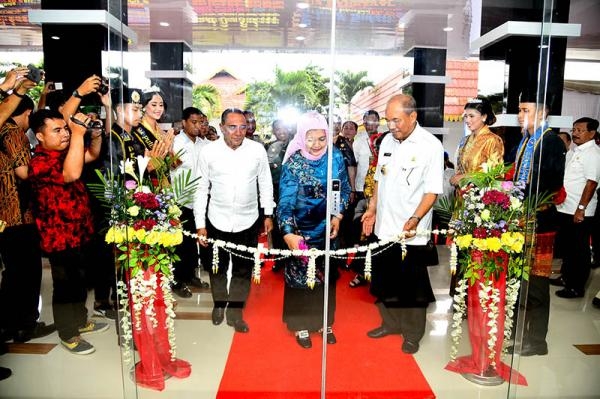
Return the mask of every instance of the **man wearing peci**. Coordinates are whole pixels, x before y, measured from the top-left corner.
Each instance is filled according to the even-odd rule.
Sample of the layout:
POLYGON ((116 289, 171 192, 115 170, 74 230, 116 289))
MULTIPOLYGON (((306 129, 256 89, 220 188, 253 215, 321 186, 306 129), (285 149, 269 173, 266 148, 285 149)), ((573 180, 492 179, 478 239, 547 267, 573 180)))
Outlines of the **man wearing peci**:
POLYGON ((419 351, 419 343, 425 332, 426 318, 426 309, 429 303, 435 301, 424 257, 429 236, 423 235, 415 236, 414 231, 431 229, 432 207, 438 195, 443 192, 443 148, 441 142, 417 123, 416 103, 413 97, 401 94, 391 97, 386 106, 386 116, 390 133, 382 140, 376 169, 374 195, 362 218, 364 235, 369 235, 374 232, 378 240, 394 239, 403 232, 407 233, 407 253, 403 259, 401 244, 398 242, 372 260, 373 270, 370 291, 376 298, 376 303, 382 319, 381 326, 366 333, 371 338, 381 338, 391 334, 401 334, 403 338, 402 351, 409 354, 419 351))

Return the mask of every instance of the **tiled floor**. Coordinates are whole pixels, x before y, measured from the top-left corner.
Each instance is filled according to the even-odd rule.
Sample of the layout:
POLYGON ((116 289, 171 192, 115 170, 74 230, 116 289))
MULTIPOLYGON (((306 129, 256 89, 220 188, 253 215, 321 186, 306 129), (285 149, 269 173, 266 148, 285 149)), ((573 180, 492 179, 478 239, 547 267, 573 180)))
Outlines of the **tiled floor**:
MULTIPOLYGON (((167 381, 165 391, 159 392, 136 388, 129 377, 129 369, 122 371, 114 324, 108 332, 89 337, 89 341, 98 349, 94 354, 87 356, 74 356, 57 346, 44 355, 36 354, 10 353, 0 357, 0 365, 12 368, 14 376, 0 383, 0 398, 75 398, 167 398, 172 399, 187 398, 202 399, 215 397, 234 331, 225 325, 214 327, 210 321, 211 299, 209 293, 197 292, 190 300, 179 300, 177 311, 183 315, 176 322, 178 354, 193 364, 193 373, 188 379, 167 381)), ((591 300, 600 287, 600 268, 593 271, 585 298, 566 300, 552 295, 556 288, 552 287, 550 322, 548 340, 550 347, 548 355, 516 359, 514 364, 526 377, 530 386, 510 386, 506 383, 495 387, 482 387, 469 382, 459 375, 443 369, 449 358, 450 342, 448 327, 451 321, 449 310, 451 301, 447 293, 448 282, 447 249, 439 246, 441 265, 429 268, 437 300, 428 310, 427 332, 415 357, 437 398, 483 398, 488 399, 512 397, 523 398, 600 398, 600 356, 584 354, 573 345, 600 345, 600 310, 591 306, 591 300)), ((50 321, 52 317, 48 304, 51 292, 49 268, 44 269, 42 320, 50 321)), ((55 333, 31 343, 58 343, 55 333)), ((469 351, 464 345, 460 353, 469 351)))

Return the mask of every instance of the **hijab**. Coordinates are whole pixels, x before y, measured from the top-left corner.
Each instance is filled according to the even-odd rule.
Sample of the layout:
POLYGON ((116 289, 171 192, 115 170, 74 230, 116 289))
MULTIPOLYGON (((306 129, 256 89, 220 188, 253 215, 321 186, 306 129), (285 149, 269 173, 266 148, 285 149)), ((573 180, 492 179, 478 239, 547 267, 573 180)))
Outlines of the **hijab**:
POLYGON ((329 130, 325 117, 315 111, 309 111, 309 112, 302 114, 297 121, 297 129, 295 135, 288 145, 283 161, 284 164, 295 152, 299 151, 303 157, 309 160, 317 160, 327 153, 326 147, 322 154, 316 156, 309 153, 306 148, 306 134, 309 130, 324 129, 327 137, 329 134, 329 130))

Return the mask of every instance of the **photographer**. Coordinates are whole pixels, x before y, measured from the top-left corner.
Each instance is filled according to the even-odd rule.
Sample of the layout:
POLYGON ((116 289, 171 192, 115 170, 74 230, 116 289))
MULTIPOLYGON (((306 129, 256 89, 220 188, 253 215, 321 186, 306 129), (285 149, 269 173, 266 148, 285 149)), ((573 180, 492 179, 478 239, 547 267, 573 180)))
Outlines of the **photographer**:
POLYGON ((40 143, 36 149, 29 168, 29 177, 32 186, 34 202, 34 218, 41 237, 41 248, 47 255, 51 266, 53 282, 53 315, 62 346, 71 353, 82 355, 94 352, 95 348, 89 343, 81 338, 82 334, 104 331, 108 329, 108 324, 88 321, 85 303, 87 296, 83 268, 87 262, 85 258, 86 248, 93 234, 92 216, 87 192, 84 184, 80 179, 84 164, 97 158, 100 150, 101 134, 93 135, 89 148, 84 147, 84 138, 90 119, 80 113, 72 117, 67 124, 60 113, 50 110, 39 110, 30 117, 31 127, 40 143))
POLYGON ((87 95, 94 93, 98 93, 102 104, 105 108, 107 116, 105 125, 107 134, 111 131, 109 129, 112 123, 111 112, 111 104, 110 91, 106 80, 99 76, 93 75, 88 78, 76 89, 72 93, 71 97, 67 99, 60 112, 61 112, 66 121, 69 117, 77 112, 83 98, 87 95))
POLYGON ((34 103, 26 94, 36 83, 27 78, 28 68, 16 68, 9 72, 0 87, 4 91, 13 91, 0 105, 0 170, 2 174, 0 181, 0 219, 6 223, 5 231, 0 235, 0 252, 5 266, 0 287, 0 334, 2 342, 13 340, 17 342, 24 342, 47 335, 54 331, 54 327, 37 322, 39 315, 38 309, 42 271, 41 253, 39 247, 39 238, 31 213, 29 184, 27 180, 28 168, 31 156, 29 144, 25 133, 29 126, 29 116, 34 108, 34 103))

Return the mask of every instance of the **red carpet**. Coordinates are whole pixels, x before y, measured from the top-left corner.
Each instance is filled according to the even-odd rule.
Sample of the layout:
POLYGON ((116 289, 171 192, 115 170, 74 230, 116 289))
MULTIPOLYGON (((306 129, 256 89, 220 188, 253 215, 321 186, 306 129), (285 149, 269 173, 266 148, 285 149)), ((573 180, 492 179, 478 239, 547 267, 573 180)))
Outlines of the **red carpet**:
MULTIPOLYGON (((252 399, 297 398, 316 399, 320 397, 322 340, 319 334, 310 334, 314 346, 310 349, 303 349, 295 342, 295 338, 282 321, 283 283, 283 273, 273 273, 267 265, 263 270, 261 285, 253 285, 244 316, 250 327, 249 334, 235 334, 217 397, 219 399, 252 399)), ((348 288, 348 282, 354 273, 344 272, 338 283, 337 311, 333 328, 339 343, 328 346, 327 359, 327 398, 337 399, 436 398, 412 356, 402 353, 400 336, 392 336, 377 340, 368 338, 365 332, 379 325, 380 319, 372 298, 365 287, 354 289, 348 288)))

